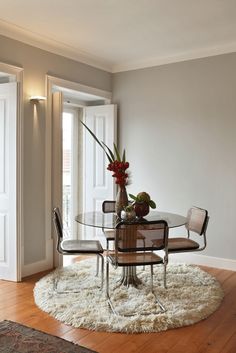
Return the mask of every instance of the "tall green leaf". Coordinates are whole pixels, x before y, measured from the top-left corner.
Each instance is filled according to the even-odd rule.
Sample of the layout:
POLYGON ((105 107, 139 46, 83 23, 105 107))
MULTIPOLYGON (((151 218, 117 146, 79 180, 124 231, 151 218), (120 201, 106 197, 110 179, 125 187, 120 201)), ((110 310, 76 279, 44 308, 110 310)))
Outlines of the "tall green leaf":
POLYGON ((123 162, 127 161, 126 160, 126 153, 124 148, 122 159, 123 162))
POLYGON ((101 141, 104 146, 106 147, 110 154, 110 156, 113 161, 115 160, 115 157, 113 153, 109 147, 102 141, 101 141))
POLYGON ((101 147, 105 153, 110 163, 112 163, 112 160, 109 155, 106 151, 104 146, 102 144, 98 139, 94 133, 90 130, 86 124, 81 121, 80 121, 82 124, 89 132, 95 140, 101 147))
POLYGON ((149 201, 149 206, 153 209, 157 208, 156 207, 156 203, 152 200, 149 201))
POLYGON ((129 197, 134 200, 137 201, 138 200, 137 197, 132 194, 129 194, 129 197))
POLYGON ((121 158, 117 147, 114 142, 113 146, 114 144, 115 155, 116 153, 116 159, 120 162, 121 162, 121 158))

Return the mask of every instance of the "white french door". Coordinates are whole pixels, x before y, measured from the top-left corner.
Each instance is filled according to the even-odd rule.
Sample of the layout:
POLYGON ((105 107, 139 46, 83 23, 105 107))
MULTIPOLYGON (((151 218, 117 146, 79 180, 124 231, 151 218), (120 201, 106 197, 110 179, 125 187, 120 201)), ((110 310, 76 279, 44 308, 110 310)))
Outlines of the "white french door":
POLYGON ((17 281, 17 239, 16 200, 16 175, 17 153, 16 149, 17 137, 17 82, 8 83, 0 84, 0 279, 3 279, 17 281))
MULTIPOLYGON (((114 200, 115 188, 114 181, 111 174, 107 169, 108 161, 106 156, 101 147, 97 143, 88 131, 84 128, 84 208, 83 206, 84 212, 95 211, 102 211, 102 202, 105 200, 114 200)), ((111 104, 109 105, 91 106, 85 108, 84 121, 87 126, 93 131, 99 140, 104 142, 113 151, 113 143, 116 142, 116 133, 117 109, 116 105, 111 104)), ((101 234, 101 232, 94 228, 88 227, 87 228, 85 233, 87 238, 93 238, 98 237, 104 243, 104 238, 101 234)))

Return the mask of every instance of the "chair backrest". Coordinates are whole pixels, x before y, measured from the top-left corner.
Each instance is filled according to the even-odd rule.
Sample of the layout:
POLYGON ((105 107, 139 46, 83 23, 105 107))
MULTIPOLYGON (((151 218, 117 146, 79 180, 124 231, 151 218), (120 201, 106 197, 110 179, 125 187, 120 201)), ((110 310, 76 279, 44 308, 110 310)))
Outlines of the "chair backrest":
POLYGON ((127 252, 146 251, 161 250, 167 248, 168 240, 168 226, 166 221, 163 220, 159 221, 146 221, 142 223, 138 222, 127 223, 123 222, 118 223, 116 228, 115 241, 115 248, 116 252, 127 252))
POLYGON ((105 200, 102 205, 102 209, 103 213, 114 213, 115 211, 115 206, 116 202, 114 201, 105 200))
POLYGON ((62 220, 60 211, 58 207, 55 207, 53 210, 53 221, 57 236, 57 250, 60 251, 60 243, 63 239, 63 231, 62 220))
POLYGON ((187 222, 186 227, 188 231, 192 231, 200 235, 207 231, 206 230, 209 218, 208 215, 208 211, 204 209, 196 207, 193 207, 189 209, 187 216, 187 222))

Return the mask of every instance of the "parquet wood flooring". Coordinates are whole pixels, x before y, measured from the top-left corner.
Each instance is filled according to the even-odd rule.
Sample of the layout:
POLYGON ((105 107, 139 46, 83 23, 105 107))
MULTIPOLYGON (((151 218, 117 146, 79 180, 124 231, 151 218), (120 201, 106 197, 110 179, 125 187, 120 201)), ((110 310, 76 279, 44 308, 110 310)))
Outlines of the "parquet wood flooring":
POLYGON ((202 267, 205 270, 216 277, 223 287, 225 294, 224 300, 218 310, 205 320, 191 326, 180 328, 158 333, 129 334, 111 333, 91 331, 83 329, 75 329, 56 320, 40 310, 34 303, 33 290, 35 282, 46 273, 42 273, 26 278, 20 283, 15 283, 4 281, 0 281, 0 320, 6 319, 18 322, 53 335, 55 335, 82 345, 101 353, 129 353, 133 352, 138 353, 236 353, 236 272, 210 268, 202 267))

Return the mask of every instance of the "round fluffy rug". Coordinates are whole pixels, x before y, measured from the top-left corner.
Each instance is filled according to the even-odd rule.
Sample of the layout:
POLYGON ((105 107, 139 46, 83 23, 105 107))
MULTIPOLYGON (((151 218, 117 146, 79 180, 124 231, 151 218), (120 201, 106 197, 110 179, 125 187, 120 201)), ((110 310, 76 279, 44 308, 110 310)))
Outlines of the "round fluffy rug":
POLYGON ((91 258, 64 268, 58 269, 46 276, 36 283, 34 290, 35 303, 43 310, 62 322, 73 326, 92 330, 133 333, 144 332, 156 332, 193 324, 207 317, 217 309, 223 297, 223 292, 217 280, 212 276, 195 266, 182 264, 168 265, 167 276, 167 291, 163 287, 163 266, 154 266, 154 292, 167 309, 166 313, 161 313, 159 307, 155 302, 155 298, 149 290, 150 276, 150 267, 138 269, 138 276, 143 282, 138 289, 131 287, 127 288, 123 286, 118 287, 116 282, 119 277, 119 269, 114 270, 110 265, 110 293, 114 306, 121 315, 117 316, 110 311, 105 296, 105 289, 101 292, 100 287, 100 277, 95 277, 95 270, 96 258, 91 258), (134 311, 141 313, 131 317, 123 317, 122 313, 126 314, 134 311), (144 316, 144 312, 151 312, 144 316))

